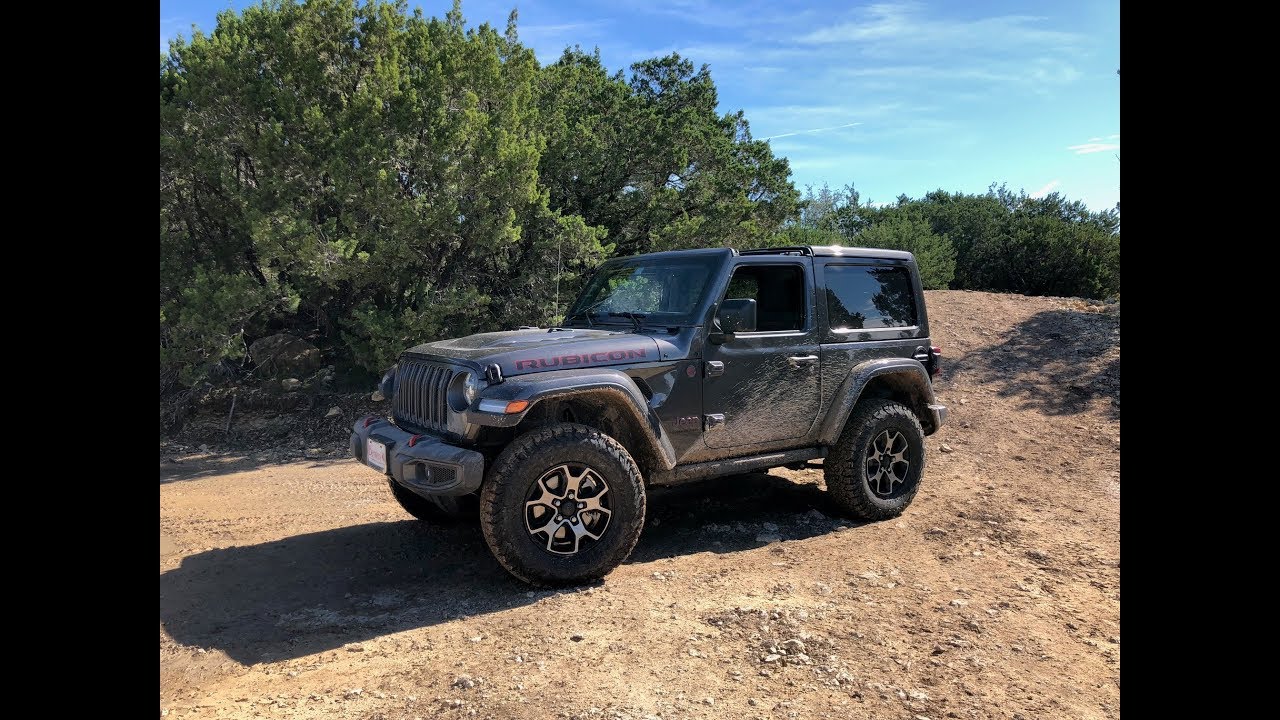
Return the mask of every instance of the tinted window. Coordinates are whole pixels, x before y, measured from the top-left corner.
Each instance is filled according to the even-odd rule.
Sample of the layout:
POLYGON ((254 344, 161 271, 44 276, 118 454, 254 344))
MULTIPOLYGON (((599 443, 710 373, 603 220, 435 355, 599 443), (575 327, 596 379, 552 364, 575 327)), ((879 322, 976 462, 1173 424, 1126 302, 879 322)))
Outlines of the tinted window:
POLYGON ((806 295, 802 269, 797 265, 774 266, 742 265, 735 270, 725 295, 725 299, 755 299, 757 303, 757 330, 762 332, 802 330, 805 326, 805 304, 806 295))
POLYGON ((906 327, 917 325, 914 297, 908 269, 900 267, 878 267, 839 265, 827 265, 824 272, 830 328, 834 330, 849 330, 906 327))

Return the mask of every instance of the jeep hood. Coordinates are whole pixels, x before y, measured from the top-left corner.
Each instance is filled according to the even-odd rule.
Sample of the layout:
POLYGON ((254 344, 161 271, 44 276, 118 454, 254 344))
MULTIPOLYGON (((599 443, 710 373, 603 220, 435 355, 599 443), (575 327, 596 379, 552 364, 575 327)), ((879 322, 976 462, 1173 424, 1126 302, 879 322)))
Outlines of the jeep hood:
POLYGON ((465 360, 484 366, 495 363, 500 364, 504 377, 544 371, 650 362, 660 360, 662 355, 659 344, 653 337, 621 330, 570 328, 549 329, 534 329, 476 334, 460 338, 421 344, 407 350, 406 354, 465 360))

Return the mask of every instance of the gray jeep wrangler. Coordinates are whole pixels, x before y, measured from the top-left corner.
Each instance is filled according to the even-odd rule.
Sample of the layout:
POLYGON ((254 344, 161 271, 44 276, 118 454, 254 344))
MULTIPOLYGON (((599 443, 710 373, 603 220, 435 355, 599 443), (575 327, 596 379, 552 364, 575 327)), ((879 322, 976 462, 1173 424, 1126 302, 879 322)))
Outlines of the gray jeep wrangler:
POLYGON ((821 457, 831 498, 848 515, 869 521, 902 514, 919 489, 925 462, 924 437, 939 430, 948 411, 935 401, 931 380, 940 371, 940 351, 931 341, 916 260, 907 251, 807 246, 756 250, 708 249, 659 253, 609 260, 595 271, 559 326, 480 334, 414 346, 384 376, 380 390, 391 404, 391 417, 369 416, 356 422, 350 443, 354 457, 387 477, 393 495, 410 514, 430 522, 478 514, 486 542, 500 563, 516 577, 535 584, 574 583, 601 577, 629 557, 645 521, 646 487, 802 464, 821 457))

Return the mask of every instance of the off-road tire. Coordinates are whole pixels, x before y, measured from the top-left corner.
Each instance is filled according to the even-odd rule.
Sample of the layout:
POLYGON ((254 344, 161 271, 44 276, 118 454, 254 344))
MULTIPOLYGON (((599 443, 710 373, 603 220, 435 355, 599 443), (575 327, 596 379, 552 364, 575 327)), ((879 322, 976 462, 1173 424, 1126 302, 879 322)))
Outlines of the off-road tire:
POLYGON ((399 485, 394 479, 388 478, 388 483, 394 497, 404 510, 421 521, 439 525, 459 523, 477 517, 479 503, 478 496, 474 494, 458 497, 442 497, 434 502, 417 494, 410 490, 399 485))
POLYGON ((839 439, 824 462, 824 475, 829 494, 839 508, 855 518, 872 521, 888 519, 900 515, 912 501, 918 490, 925 464, 924 432, 917 417, 908 407, 896 401, 881 399, 867 399, 855 406, 839 439), (869 483, 866 458, 872 442, 886 430, 899 432, 906 438, 909 459, 909 469, 899 489, 889 497, 883 497, 872 491, 869 483))
POLYGON ((639 539, 645 518, 646 498, 642 476, 633 458, 621 444, 599 430, 580 424, 562 423, 533 430, 518 437, 500 454, 488 472, 480 493, 480 522, 483 535, 492 553, 502 566, 517 578, 535 585, 557 585, 586 582, 605 576, 628 557, 639 539), (557 466, 570 463, 585 465, 603 477, 608 489, 610 514, 607 526, 598 540, 570 555, 554 554, 529 532, 526 522, 526 501, 541 477, 557 466))

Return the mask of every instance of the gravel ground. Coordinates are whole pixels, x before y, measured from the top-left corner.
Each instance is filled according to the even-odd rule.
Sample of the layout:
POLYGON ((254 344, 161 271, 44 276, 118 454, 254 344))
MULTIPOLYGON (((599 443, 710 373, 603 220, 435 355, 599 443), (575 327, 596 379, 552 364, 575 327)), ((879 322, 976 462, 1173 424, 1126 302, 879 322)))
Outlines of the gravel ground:
POLYGON ((523 718, 1111 718, 1119 715, 1119 308, 1075 300, 939 290, 927 293, 933 334, 946 359, 937 394, 952 408, 949 424, 926 441, 929 462, 921 492, 902 518, 868 525, 840 519, 825 496, 821 469, 782 470, 651 491, 645 532, 629 561, 597 585, 567 590, 531 590, 500 570, 474 526, 428 527, 404 514, 377 475, 345 458, 345 429, 360 402, 340 401, 344 417, 329 417, 329 399, 301 412, 242 417, 231 437, 218 441, 226 410, 196 417, 160 450, 160 704, 162 717, 523 718))

